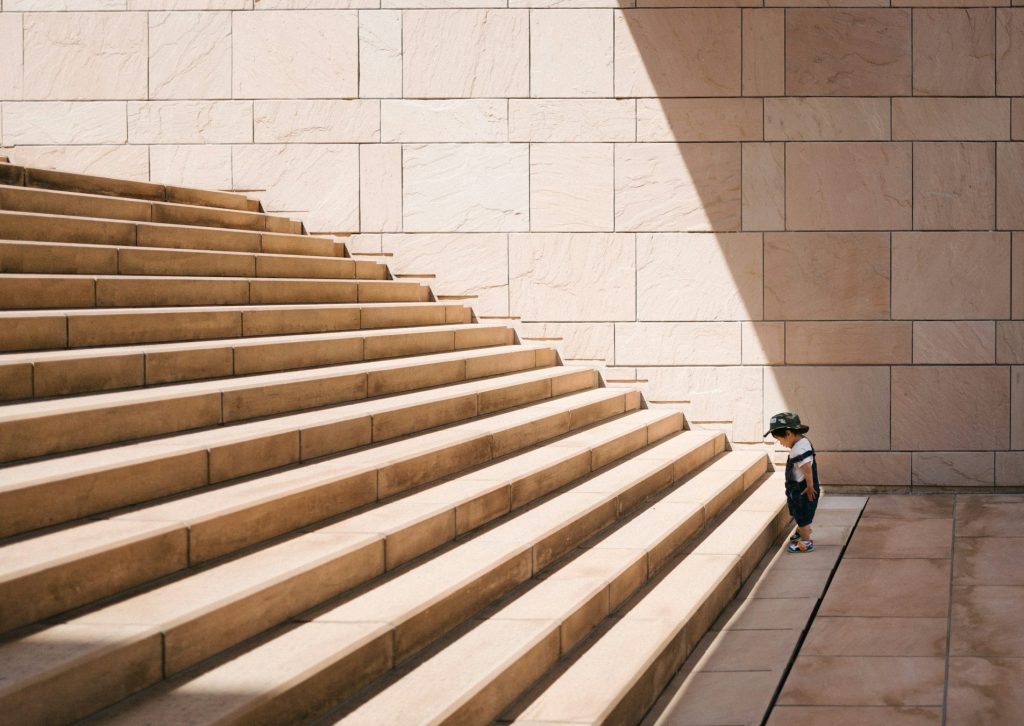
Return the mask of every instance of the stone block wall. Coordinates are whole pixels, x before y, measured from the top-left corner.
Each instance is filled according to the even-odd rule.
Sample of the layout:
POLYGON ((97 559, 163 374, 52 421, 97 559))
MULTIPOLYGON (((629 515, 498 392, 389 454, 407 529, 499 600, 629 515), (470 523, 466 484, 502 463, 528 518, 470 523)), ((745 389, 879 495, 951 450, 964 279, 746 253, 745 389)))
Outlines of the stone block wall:
POLYGON ((737 445, 760 442, 766 416, 780 409, 797 409, 811 424, 828 482, 899 486, 1024 486, 1024 0, 258 0, 1 0, 0 11, 0 141, 19 162, 142 179, 257 192, 269 209, 302 217, 311 231, 350 233, 356 251, 384 254, 400 274, 431 273, 438 294, 469 299, 483 318, 511 319, 524 338, 556 342, 566 360, 602 365, 609 381, 639 382, 650 400, 683 406, 692 425, 724 428, 737 445))

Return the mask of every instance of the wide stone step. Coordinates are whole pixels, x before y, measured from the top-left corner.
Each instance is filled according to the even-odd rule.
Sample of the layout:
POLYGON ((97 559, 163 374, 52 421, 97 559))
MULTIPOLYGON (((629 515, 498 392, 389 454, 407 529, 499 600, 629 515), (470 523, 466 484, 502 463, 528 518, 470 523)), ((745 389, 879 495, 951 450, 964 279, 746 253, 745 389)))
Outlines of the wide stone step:
POLYGON ((10 240, 80 244, 168 248, 324 256, 345 256, 345 245, 331 237, 316 237, 304 235, 289 225, 287 229, 260 231, 92 218, 72 216, 8 211, 0 211, 0 239, 10 240))
POLYGON ((132 308, 37 311, 0 311, 0 351, 46 350, 163 342, 207 340, 246 337, 316 333, 470 323, 471 309, 459 303, 343 303, 337 304, 303 305, 199 306, 185 308, 132 308))
POLYGON ((0 399, 9 401, 121 389, 212 378, 248 375, 407 356, 513 344, 514 330, 501 325, 463 324, 334 333, 229 339, 214 341, 0 354, 0 399))
POLYGON ((11 164, 6 157, 0 157, 0 180, 2 184, 81 193, 198 205, 254 212, 260 211, 260 205, 258 201, 236 193, 205 190, 169 185, 41 169, 11 164))
MULTIPOLYGON (((0 483, 0 537, 113 509, 327 456, 388 439, 597 387, 598 377, 594 370, 562 368, 529 372, 360 403, 205 430, 177 436, 8 466, 0 483)), ((496 437, 489 421, 470 421, 409 444, 411 452, 429 443, 430 451, 416 453, 412 463, 389 464, 379 483, 384 497, 566 431, 563 427, 589 422, 639 407, 638 393, 619 389, 598 389, 574 400, 581 405, 568 414, 555 402, 553 412, 534 407, 502 415, 497 423, 509 423, 511 429, 496 437)), ((375 454, 352 454, 345 462, 358 462, 375 454)), ((404 447, 396 441, 394 451, 404 447)))
MULTIPOLYGON (((352 726, 411 723, 432 724, 488 724, 662 567, 681 545, 767 470, 767 458, 762 452, 728 452, 612 534, 586 548, 568 564, 552 572, 449 646, 335 722, 352 726)), ((678 437, 643 452, 642 459, 670 458, 687 445, 684 437, 678 437)))
POLYGON ((424 302, 429 300, 430 288, 417 283, 392 280, 343 280, 268 278, 133 276, 45 275, 28 275, 0 274, 0 296, 6 309, 38 309, 61 308, 244 305, 379 302, 424 302))
POLYGON ((124 198, 101 195, 56 191, 0 184, 0 210, 43 214, 185 225, 302 234, 301 222, 256 212, 215 207, 124 198))
POLYGON ((256 277, 382 280, 388 278, 387 267, 379 263, 332 256, 293 255, 178 249, 0 240, 0 273, 91 275, 124 275, 256 277))
POLYGON ((701 637, 738 590, 755 565, 781 533, 788 520, 782 478, 780 473, 768 477, 752 494, 604 634, 519 713, 516 724, 576 723, 580 724, 639 723, 701 637))
MULTIPOLYGON (((497 348, 454 352, 226 379, 12 404, 0 408, 0 463, 225 424, 367 399, 361 406, 374 417, 374 441, 384 436, 385 426, 376 411, 390 408, 390 399, 374 400, 374 397, 554 365, 554 350, 515 345, 497 348)), ((467 410, 474 407, 478 385, 464 386, 422 393, 421 400, 405 400, 421 407, 467 410)), ((494 387, 549 385, 551 379, 572 376, 577 369, 566 368, 524 374, 517 378, 492 381, 494 387)))
MULTIPOLYGON (((225 720, 259 722, 309 719, 349 696, 368 681, 387 672, 555 560, 625 515, 624 501, 637 501, 637 490, 648 493, 671 484, 675 461, 661 458, 622 462, 488 531, 320 614, 310 614, 306 621, 193 678, 171 683, 107 716, 113 723, 162 722, 174 713, 202 724, 225 720), (196 704, 194 693, 224 694, 196 704)), ((686 432, 692 443, 681 456, 696 465, 711 458, 724 441, 720 434, 686 432)))
MULTIPOLYGON (((276 623, 440 546, 591 471, 591 464, 611 462, 679 429, 683 420, 676 411, 641 411, 500 462, 507 481, 493 481, 491 467, 473 471, 407 498, 394 500, 366 512, 292 540, 135 597, 73 622, 155 624, 170 638, 170 630, 211 615, 232 620, 234 637, 244 630, 243 639, 269 626, 265 613, 233 611, 236 606, 253 607, 253 597, 270 606, 291 608, 272 622, 276 623), (320 563, 338 556, 337 543, 347 558, 354 542, 373 565, 368 570, 349 565, 341 582, 312 583, 312 590, 327 593, 311 598, 302 583, 290 583, 288 594, 264 592, 271 584, 278 585, 283 575, 270 576, 286 564, 294 575, 308 571, 310 554, 320 563), (548 483, 546 488, 534 486, 512 506, 507 495, 512 486, 542 480, 548 483), (503 508, 489 507, 494 493, 504 490, 506 496, 503 508), (476 510, 471 520, 461 516, 462 530, 456 525, 457 513, 476 510), (246 618, 258 626, 243 628, 240 622, 246 618), (580 464, 566 468, 568 454, 580 464), (324 534, 338 535, 325 544, 324 534)), ((30 612, 21 612, 21 620, 38 619, 189 567, 189 521, 161 521, 160 507, 140 510, 130 519, 118 518, 94 522, 7 546, 7 565, 0 568, 0 592, 7 601, 32 603, 30 612), (81 579, 88 572, 96 573, 82 593, 55 590, 53 584, 81 579), (123 563, 117 567, 102 567, 107 563, 123 563)), ((221 634, 196 632, 196 622, 173 637, 186 639, 191 656, 178 653, 167 643, 165 669, 168 675, 235 643, 221 634)), ((203 502, 195 501, 192 513, 203 512, 203 502)), ((204 630, 214 625, 206 619, 204 630)), ((5 620, 16 614, 10 609, 5 620)))

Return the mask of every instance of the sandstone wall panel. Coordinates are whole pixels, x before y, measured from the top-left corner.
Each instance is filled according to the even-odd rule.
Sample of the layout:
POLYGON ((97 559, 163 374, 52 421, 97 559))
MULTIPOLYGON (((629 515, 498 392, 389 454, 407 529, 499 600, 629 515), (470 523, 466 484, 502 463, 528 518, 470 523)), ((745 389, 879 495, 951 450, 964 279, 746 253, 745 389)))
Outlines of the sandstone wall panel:
POLYGON ((986 98, 893 98, 893 140, 946 141, 995 141, 1008 139, 1010 130, 1010 99, 986 98))
POLYGON ((742 51, 743 55, 742 82, 742 91, 744 96, 777 96, 785 94, 785 11, 781 9, 750 9, 742 11, 742 51))
POLYGON ((995 482, 995 454, 991 452, 929 452, 927 453, 913 453, 912 458, 912 485, 917 486, 992 487, 995 482))
POLYGON ((124 144, 127 138, 126 103, 114 101, 99 102, 5 102, 2 107, 4 143, 11 146, 24 144, 33 145, 124 144))
POLYGON ((402 230, 402 146, 395 144, 367 144, 360 146, 359 186, 360 190, 360 232, 396 232, 402 230))
POLYGON ((149 99, 219 99, 230 98, 232 93, 232 21, 230 12, 157 12, 149 14, 149 62, 148 79, 149 99))
POLYGON ((762 442, 765 418, 762 405, 763 387, 762 373, 760 367, 730 366, 673 366, 669 367, 645 367, 637 369, 637 377, 647 380, 642 389, 649 400, 682 409, 689 425, 695 428, 711 428, 724 431, 733 441, 745 443, 762 442))
POLYGON ((512 234, 509 238, 509 278, 510 312, 526 321, 543 321, 558 322, 635 320, 635 240, 632 234, 590 234, 512 234))
POLYGON ((539 98, 610 97, 613 90, 613 12, 606 10, 538 10, 530 14, 530 96, 539 98))
POLYGON ((510 142, 627 142, 636 140, 636 105, 633 100, 613 99, 589 100, 527 100, 509 99, 509 126, 510 142))
POLYGON ((761 99, 738 99, 638 99, 637 104, 637 140, 641 142, 676 141, 755 141, 763 138, 763 108, 761 99))
POLYGON ((885 141, 890 139, 890 104, 888 99, 864 98, 797 97, 793 98, 765 98, 765 136, 766 140, 791 141, 885 141))
POLYGON ((530 152, 530 226, 532 231, 612 231, 614 227, 614 152, 611 144, 534 144, 530 152))
POLYGON ((153 181, 161 183, 210 189, 230 190, 232 186, 232 148, 227 145, 158 145, 149 148, 149 178, 153 181))
POLYGON ((1024 230, 1024 143, 1016 142, 1008 142, 996 144, 996 168, 997 172, 996 187, 996 202, 997 216, 996 225, 998 229, 1024 230))
POLYGON ((867 486, 891 488, 909 487, 911 482, 911 453, 887 453, 822 451, 818 457, 819 473, 823 486, 867 486))
POLYGON ((995 225, 996 170, 995 145, 990 143, 920 143, 914 143, 914 228, 925 230, 950 230, 992 229, 995 225))
POLYGON ((913 338, 914 364, 991 364, 996 362, 996 323, 992 321, 915 321, 913 338))
POLYGON ((612 362, 614 357, 614 323, 532 323, 520 322, 516 326, 519 335, 526 342, 556 346, 566 361, 595 361, 603 364, 612 362))
POLYGON ((381 102, 381 138, 385 143, 396 142, 435 143, 458 142, 493 142, 508 141, 508 102, 502 99, 461 99, 457 100, 386 100, 381 102))
POLYGON ((785 361, 785 330, 786 324, 781 322, 760 322, 753 321, 742 323, 742 362, 744 366, 767 365, 783 365, 785 361))
POLYGON ((992 95, 995 87, 995 53, 992 27, 994 10, 990 8, 923 9, 913 10, 913 91, 915 95, 946 96, 977 96, 992 95))
POLYGON ((123 145, 99 145, 51 146, 47 145, 29 146, 21 146, 11 152, 16 154, 17 162, 32 167, 121 178, 142 181, 149 181, 150 167, 150 148, 146 146, 131 146, 123 145))
POLYGON ((913 451, 960 451, 1006 449, 1010 443, 1010 368, 998 366, 918 366, 914 367, 893 367, 892 372, 892 448, 913 451))
POLYGON ((785 145, 780 143, 747 143, 742 145, 742 230, 785 230, 785 145))
POLYGON ((20 100, 23 96, 23 18, 22 14, 6 12, 0 15, 0 100, 20 100))
POLYGON ((889 318, 890 282, 889 260, 890 254, 889 235, 884 233, 765 233, 765 318, 777 320, 880 320, 889 318))
POLYGON ((892 236, 892 315, 894 319, 954 320, 959 319, 973 320, 1010 317, 1010 235, 1003 233, 899 233, 892 236))
POLYGON ((154 101, 150 102, 129 102, 127 106, 127 127, 129 144, 169 144, 244 143, 253 141, 253 103, 248 101, 154 101))
POLYGON ((374 142, 380 140, 381 115, 379 102, 364 100, 268 100, 254 102, 254 120, 253 131, 256 143, 345 143, 374 142))
POLYGON ((377 10, 359 13, 359 96, 363 98, 399 98, 402 94, 402 12, 394 10, 377 10))
POLYGON ((637 365, 679 365, 690 366, 699 365, 720 366, 739 365, 741 361, 741 325, 737 322, 646 322, 642 323, 617 323, 616 328, 616 365, 628 366, 637 365))
POLYGON ((787 322, 786 327, 786 363, 794 365, 859 365, 882 364, 906 364, 911 363, 913 339, 911 323, 895 322, 830 322, 787 322))
POLYGON ((997 8, 996 13, 996 94, 1002 96, 1024 96, 1024 9, 1012 8, 997 8))

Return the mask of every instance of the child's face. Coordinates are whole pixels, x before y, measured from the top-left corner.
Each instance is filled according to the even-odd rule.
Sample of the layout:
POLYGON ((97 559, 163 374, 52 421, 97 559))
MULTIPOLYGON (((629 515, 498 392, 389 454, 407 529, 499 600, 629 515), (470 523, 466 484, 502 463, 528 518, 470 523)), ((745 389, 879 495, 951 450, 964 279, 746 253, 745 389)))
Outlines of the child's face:
POLYGON ((792 448, 792 446, 795 442, 796 434, 792 431, 787 430, 779 433, 773 434, 774 438, 781 444, 787 448, 792 448))

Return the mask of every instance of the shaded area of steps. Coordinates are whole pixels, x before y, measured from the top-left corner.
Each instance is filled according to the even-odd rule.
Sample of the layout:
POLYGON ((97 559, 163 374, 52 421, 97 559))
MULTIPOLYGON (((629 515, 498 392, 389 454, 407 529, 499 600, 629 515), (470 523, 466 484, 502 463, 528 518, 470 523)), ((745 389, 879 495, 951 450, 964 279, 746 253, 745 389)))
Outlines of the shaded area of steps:
POLYGON ((485 723, 531 693, 538 701, 520 710, 522 719, 546 703, 537 683, 557 689, 596 653, 608 652, 645 685, 618 685, 602 694, 616 714, 653 699, 664 683, 648 674, 675 668, 746 577, 783 523, 781 491, 762 452, 729 451, 722 433, 688 430, 679 411, 648 408, 635 390, 604 388, 595 369, 562 366, 553 349, 521 344, 507 326, 475 323, 467 306, 436 300, 420 282, 395 279, 384 265, 349 258, 343 239, 304 235, 301 223, 264 214, 258 203, 239 195, 36 170, 0 163, 0 656, 0 723, 67 723, 85 718, 126 723, 304 722, 401 723, 412 721, 485 723), (619 635, 621 623, 644 623, 650 642, 619 635))

